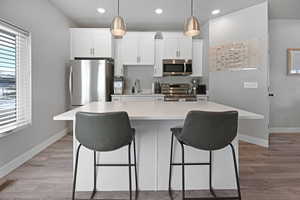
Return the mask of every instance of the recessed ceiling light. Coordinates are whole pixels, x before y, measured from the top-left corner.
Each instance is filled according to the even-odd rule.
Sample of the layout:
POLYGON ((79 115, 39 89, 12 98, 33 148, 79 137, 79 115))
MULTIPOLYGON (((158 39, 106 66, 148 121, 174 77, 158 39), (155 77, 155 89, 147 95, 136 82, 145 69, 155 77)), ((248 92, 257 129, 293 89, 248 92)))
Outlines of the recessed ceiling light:
POLYGON ((216 15, 220 13, 220 10, 218 9, 214 10, 212 12, 213 15, 216 15))
POLYGON ((97 11, 101 14, 103 14, 107 11, 103 8, 98 8, 97 11))
POLYGON ((164 11, 160 8, 156 8, 158 9, 155 9, 155 13, 158 14, 162 14, 163 12, 164 11))

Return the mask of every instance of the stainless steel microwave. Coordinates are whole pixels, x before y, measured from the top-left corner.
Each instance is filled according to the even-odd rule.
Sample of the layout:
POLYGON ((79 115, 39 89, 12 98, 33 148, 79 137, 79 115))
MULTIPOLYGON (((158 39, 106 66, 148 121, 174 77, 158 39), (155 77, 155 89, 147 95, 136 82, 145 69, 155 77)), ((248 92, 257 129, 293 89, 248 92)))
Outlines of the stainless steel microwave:
POLYGON ((164 59, 163 62, 163 75, 166 76, 187 76, 192 74, 192 60, 176 59, 164 59))

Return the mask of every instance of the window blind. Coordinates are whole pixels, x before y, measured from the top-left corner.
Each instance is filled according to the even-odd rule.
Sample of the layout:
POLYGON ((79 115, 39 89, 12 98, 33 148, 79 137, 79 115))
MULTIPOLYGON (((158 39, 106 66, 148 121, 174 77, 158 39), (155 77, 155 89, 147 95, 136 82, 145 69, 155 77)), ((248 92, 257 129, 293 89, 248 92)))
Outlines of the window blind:
POLYGON ((31 123, 31 41, 29 33, 8 24, 0 20, 0 135, 22 127, 31 123))

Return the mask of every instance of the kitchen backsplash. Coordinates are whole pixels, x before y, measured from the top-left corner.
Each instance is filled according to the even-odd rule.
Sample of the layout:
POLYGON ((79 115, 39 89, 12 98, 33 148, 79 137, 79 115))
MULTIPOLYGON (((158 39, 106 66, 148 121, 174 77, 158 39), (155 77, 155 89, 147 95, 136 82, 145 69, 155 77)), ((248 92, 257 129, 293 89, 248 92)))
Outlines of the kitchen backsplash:
MULTIPOLYGON (((152 83, 157 80, 161 83, 191 83, 192 79, 195 79, 195 77, 183 76, 172 76, 156 78, 153 77, 153 67, 151 66, 124 66, 125 89, 125 91, 130 91, 132 86, 133 86, 136 79, 139 79, 141 84, 141 89, 144 91, 151 91, 152 87, 152 83)), ((197 78, 200 79, 201 83, 205 84, 205 80, 202 80, 202 78, 197 78)))

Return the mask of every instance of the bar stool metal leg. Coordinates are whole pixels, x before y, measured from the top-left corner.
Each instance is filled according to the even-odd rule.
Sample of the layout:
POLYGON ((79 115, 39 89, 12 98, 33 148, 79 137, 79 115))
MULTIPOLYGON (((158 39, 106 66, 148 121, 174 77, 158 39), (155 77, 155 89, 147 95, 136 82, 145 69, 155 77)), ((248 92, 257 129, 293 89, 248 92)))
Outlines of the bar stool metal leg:
POLYGON ((169 173, 169 183, 168 187, 169 193, 171 193, 171 189, 172 175, 172 165, 173 161, 172 163, 173 159, 173 145, 174 135, 172 132, 171 139, 171 145, 170 158, 169 173))
POLYGON ((210 192, 215 198, 216 196, 216 195, 213 189, 212 182, 212 151, 210 151, 209 154, 209 182, 210 192))
POLYGON ((137 166, 136 162, 137 164, 136 159, 136 148, 135 135, 133 140, 134 150, 134 163, 135 173, 135 177, 136 191, 136 195, 138 192, 138 177, 137 170, 137 166))
POLYGON ((128 147, 128 159, 129 173, 129 188, 130 200, 132 200, 132 184, 131 169, 131 144, 129 144, 128 147))
POLYGON ((185 200, 185 166, 184 151, 184 145, 181 141, 182 156, 182 200, 185 200))
POLYGON ((97 166, 96 155, 96 151, 94 151, 94 185, 92 194, 90 198, 91 199, 93 199, 97 191, 97 168, 96 170, 97 166))
POLYGON ((77 149, 76 155, 75 166, 74 175, 73 184, 72 199, 73 200, 75 200, 75 196, 76 184, 77 175, 78 161, 79 154, 81 146, 81 145, 80 143, 77 149))
POLYGON ((233 156, 234 164, 235 171, 236 181, 238 193, 238 196, 239 200, 241 200, 241 193, 240 188, 239 177, 237 165, 235 150, 232 144, 230 142, 230 148, 231 146, 233 156))

